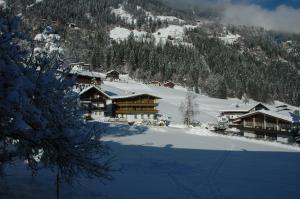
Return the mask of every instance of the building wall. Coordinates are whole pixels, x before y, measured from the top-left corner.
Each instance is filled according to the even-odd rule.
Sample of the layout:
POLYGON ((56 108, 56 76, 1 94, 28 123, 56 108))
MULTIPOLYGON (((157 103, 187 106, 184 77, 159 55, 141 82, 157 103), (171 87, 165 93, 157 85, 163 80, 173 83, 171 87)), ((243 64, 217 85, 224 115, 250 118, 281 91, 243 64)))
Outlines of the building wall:
POLYGON ((128 120, 129 121, 135 121, 150 120, 154 120, 155 118, 155 114, 117 114, 116 117, 119 118, 124 118, 128 120))
POLYGON ((255 133, 250 131, 246 131, 248 132, 244 132, 244 137, 251 138, 256 138, 257 137, 255 133))
POLYGON ((92 111, 91 117, 95 120, 98 120, 105 117, 104 112, 105 111, 92 111))

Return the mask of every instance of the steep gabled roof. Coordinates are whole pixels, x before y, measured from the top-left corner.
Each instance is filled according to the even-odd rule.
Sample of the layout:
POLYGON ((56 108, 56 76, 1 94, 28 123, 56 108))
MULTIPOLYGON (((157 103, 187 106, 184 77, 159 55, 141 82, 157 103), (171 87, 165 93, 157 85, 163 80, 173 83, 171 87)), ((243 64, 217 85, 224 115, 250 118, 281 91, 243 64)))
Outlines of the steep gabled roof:
POLYGON ((144 95, 152 97, 156 99, 162 99, 162 98, 157 96, 145 93, 142 93, 138 94, 127 95, 121 96, 112 96, 109 98, 114 99, 126 99, 136 97, 142 96, 144 95))
POLYGON ((116 99, 126 99, 134 97, 142 96, 144 95, 152 97, 156 99, 163 99, 161 98, 160 97, 145 93, 136 94, 126 95, 120 96, 122 95, 112 96, 108 95, 107 93, 97 86, 93 85, 91 86, 90 86, 86 88, 79 93, 79 96, 83 95, 85 93, 90 90, 94 88, 95 89, 100 92, 106 97, 109 99, 113 100, 116 99))
POLYGON ((102 94, 109 99, 112 98, 108 95, 98 87, 94 85, 93 85, 91 86, 90 86, 86 88, 79 93, 79 96, 83 95, 85 93, 90 90, 94 88, 95 89, 101 93, 102 94))
POLYGON ((91 71, 77 70, 72 70, 68 73, 75 75, 78 75, 90 77, 95 78, 102 78, 104 77, 103 74, 102 74, 98 72, 91 71))
POLYGON ((116 70, 111 70, 109 71, 105 74, 109 74, 113 72, 118 72, 116 73, 121 74, 116 70))
POLYGON ((243 107, 239 107, 234 109, 225 110, 221 110, 221 112, 249 112, 254 108, 260 105, 261 105, 267 109, 268 111, 269 109, 269 108, 263 104, 262 103, 258 103, 254 105, 244 105, 243 107))
POLYGON ((290 123, 294 123, 293 122, 292 118, 286 115, 280 114, 276 112, 272 111, 264 110, 260 110, 258 111, 252 112, 241 116, 236 119, 236 121, 241 119, 246 118, 253 115, 261 114, 268 115, 268 116, 276 118, 290 123))

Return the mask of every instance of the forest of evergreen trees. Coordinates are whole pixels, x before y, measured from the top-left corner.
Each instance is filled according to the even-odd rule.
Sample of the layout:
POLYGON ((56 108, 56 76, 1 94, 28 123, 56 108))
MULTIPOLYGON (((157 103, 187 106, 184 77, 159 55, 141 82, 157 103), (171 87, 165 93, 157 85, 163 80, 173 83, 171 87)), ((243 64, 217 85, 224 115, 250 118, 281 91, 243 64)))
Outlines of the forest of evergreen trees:
MULTIPOLYGON (((45 0, 41 3, 31 8, 25 7, 35 1, 31 0, 7 0, 8 4, 13 5, 14 13, 22 13, 28 33, 35 34, 42 31, 47 25, 51 25, 63 37, 62 44, 66 51, 66 63, 81 61, 90 62, 99 70, 104 71, 111 69, 117 69, 124 72, 129 72, 132 77, 145 81, 152 80, 158 80, 162 81, 171 80, 193 88, 198 92, 206 93, 211 96, 220 98, 235 97, 240 98, 245 95, 256 100, 267 102, 278 100, 299 106, 300 102, 300 35, 285 34, 268 31, 259 28, 239 26, 228 26, 227 30, 234 34, 242 35, 240 41, 232 45, 227 45, 216 37, 223 31, 223 25, 216 22, 208 24, 196 29, 188 31, 188 41, 193 43, 193 47, 185 46, 176 46, 169 42, 165 45, 156 45, 150 37, 143 41, 135 41, 132 34, 126 41, 118 42, 109 40, 109 30, 113 27, 117 26, 153 32, 162 27, 169 26, 164 22, 145 19, 145 13, 136 9, 136 4, 155 14, 176 16, 192 23, 193 17, 189 13, 170 8, 156 0, 128 0, 125 8, 137 18, 137 24, 129 24, 111 14, 111 7, 117 8, 123 0, 63 0, 59 1, 53 0, 45 0), (286 40, 293 40, 292 47, 288 49, 283 45, 286 40), (80 28, 75 30, 68 27, 68 23, 73 23, 80 28), (212 33, 214 37, 209 37, 208 32, 212 33)), ((199 10, 199 15, 203 14, 203 10, 199 10)))

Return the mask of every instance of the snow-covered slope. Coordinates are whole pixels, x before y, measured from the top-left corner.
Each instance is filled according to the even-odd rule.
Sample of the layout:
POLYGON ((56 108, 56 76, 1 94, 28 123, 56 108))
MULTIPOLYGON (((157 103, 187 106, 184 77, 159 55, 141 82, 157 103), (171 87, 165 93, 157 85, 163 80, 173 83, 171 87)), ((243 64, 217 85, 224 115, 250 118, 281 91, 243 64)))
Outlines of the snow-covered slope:
POLYGON ((111 12, 113 14, 118 17, 119 17, 127 23, 130 24, 134 23, 134 24, 136 23, 136 19, 134 19, 134 17, 123 8, 125 7, 121 4, 120 3, 119 8, 115 9, 112 9, 111 12))
MULTIPOLYGON (((300 194, 300 183, 298 179, 300 175, 300 171, 296 165, 300 165, 300 148, 296 146, 284 145, 279 143, 254 140, 241 137, 233 137, 216 134, 202 128, 193 128, 189 129, 182 127, 182 114, 179 110, 180 103, 184 100, 187 90, 178 86, 172 89, 147 85, 137 82, 125 75, 121 75, 119 82, 106 81, 101 86, 103 90, 119 95, 125 95, 133 92, 148 93, 162 97, 159 108, 161 114, 165 114, 172 117, 172 123, 178 128, 170 127, 129 126, 123 124, 93 123, 104 132, 103 139, 111 149, 116 158, 113 162, 113 167, 122 171, 113 173, 114 181, 103 184, 97 180, 82 177, 72 186, 63 183, 61 190, 61 197, 79 199, 85 198, 94 199, 98 198, 125 199, 150 199, 154 198, 161 199, 169 198, 176 199, 189 198, 202 199, 223 198, 238 199, 242 198, 249 199, 255 198, 260 199, 270 198, 274 199, 291 198, 300 194)), ((55 198, 55 174, 47 170, 41 170, 36 178, 32 177, 31 173, 25 169, 23 163, 18 163, 7 168, 7 175, 0 182, 0 187, 4 187, 0 192, 1 199, 11 199, 26 198, 37 199, 41 198, 50 199, 55 198)), ((202 122, 212 122, 216 120, 219 110, 235 107, 237 103, 242 104, 240 100, 236 99, 220 100, 201 95, 197 95, 196 100, 199 105, 200 113, 198 117, 202 122)), ((250 104, 256 104, 252 100, 250 104)), ((270 107, 275 109, 275 105, 270 107)))
POLYGON ((132 32, 136 40, 142 40, 147 34, 148 33, 144 31, 140 31, 134 30, 132 31, 126 28, 118 27, 114 27, 110 32, 110 38, 116 41, 120 41, 128 39, 128 38, 132 32))
MULTIPOLYGON (((140 40, 146 37, 146 35, 152 36, 155 40, 155 44, 165 44, 168 40, 175 45, 184 45, 192 47, 193 45, 184 41, 186 35, 185 34, 187 29, 193 29, 198 27, 198 25, 191 25, 185 24, 185 21, 174 16, 157 16, 148 11, 143 10, 141 6, 137 6, 137 10, 142 10, 146 13, 147 18, 150 18, 155 21, 159 20, 161 21, 165 21, 173 24, 160 29, 153 33, 148 33, 144 31, 135 30, 130 30, 126 28, 122 27, 115 27, 111 29, 110 34, 110 38, 116 41, 126 40, 131 33, 135 34, 134 35, 136 40, 140 40)), ((119 17, 124 20, 129 24, 136 23, 136 20, 133 15, 129 13, 125 10, 124 5, 120 4, 118 9, 111 9, 111 13, 119 17)))
MULTIPOLYGON (((183 124, 183 117, 180 108, 181 103, 185 101, 186 93, 187 93, 186 89, 181 87, 177 86, 173 89, 168 88, 149 85, 144 84, 140 82, 136 82, 127 76, 122 76, 120 82, 116 82, 104 81, 104 85, 101 86, 106 90, 113 89, 118 89, 119 91, 123 91, 123 93, 129 93, 133 92, 140 93, 144 93, 146 92, 158 96, 162 98, 159 102, 159 113, 163 115, 171 118, 171 124, 183 124)), ((195 100, 199 107, 199 113, 195 119, 203 123, 215 123, 222 110, 234 109, 238 105, 241 109, 243 106, 248 107, 255 106, 258 102, 250 100, 248 104, 244 104, 242 100, 236 98, 222 99, 212 98, 205 95, 195 94, 196 98, 195 100)), ((281 102, 277 101, 272 105, 266 105, 272 110, 276 111, 280 110, 275 106, 285 105, 281 102)), ((289 106, 290 110, 296 109, 296 107, 289 106)), ((288 114, 288 111, 286 111, 282 114, 288 114)), ((283 112, 279 112, 280 114, 283 112)))

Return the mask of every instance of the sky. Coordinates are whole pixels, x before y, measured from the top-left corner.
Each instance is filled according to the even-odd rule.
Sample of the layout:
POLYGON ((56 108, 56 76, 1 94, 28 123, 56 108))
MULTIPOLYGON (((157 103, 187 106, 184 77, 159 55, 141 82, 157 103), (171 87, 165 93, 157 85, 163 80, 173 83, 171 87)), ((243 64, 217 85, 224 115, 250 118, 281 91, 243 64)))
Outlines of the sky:
POLYGON ((300 0, 168 0, 176 4, 186 4, 211 7, 218 6, 224 8, 222 12, 222 22, 230 24, 240 25, 259 26, 263 27, 269 30, 274 30, 284 32, 300 33, 300 0))

